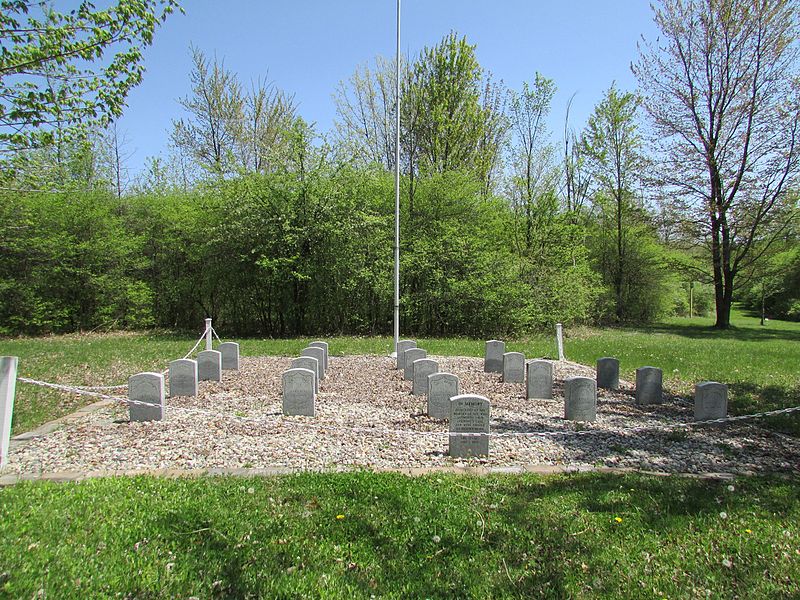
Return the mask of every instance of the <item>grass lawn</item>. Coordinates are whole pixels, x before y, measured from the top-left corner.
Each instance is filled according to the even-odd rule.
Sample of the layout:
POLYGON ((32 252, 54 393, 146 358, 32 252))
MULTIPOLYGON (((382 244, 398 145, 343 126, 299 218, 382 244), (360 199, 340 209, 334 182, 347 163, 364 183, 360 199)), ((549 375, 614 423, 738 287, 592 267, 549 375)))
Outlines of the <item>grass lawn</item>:
POLYGON ((494 598, 499 597, 728 598, 737 597, 788 598, 800 596, 800 481, 747 478, 730 483, 678 478, 586 474, 566 476, 495 476, 484 478, 431 475, 414 479, 397 474, 346 474, 307 474, 268 478, 157 479, 144 477, 89 480, 78 484, 24 483, 0 491, 0 593, 6 597, 98 598, 105 597, 146 598, 259 598, 494 598))
MULTIPOLYGON (((710 329, 711 319, 675 319, 658 325, 639 328, 576 328, 566 330, 566 354, 569 359, 591 365, 602 355, 620 358, 622 377, 633 380, 638 366, 651 365, 663 368, 665 385, 668 390, 690 396, 694 383, 704 380, 716 380, 730 385, 730 412, 735 415, 800 405, 800 324, 772 320, 762 328, 756 319, 734 312, 732 329, 723 333, 710 329)), ((130 374, 143 371, 165 369, 169 360, 183 356, 197 340, 194 336, 151 332, 92 335, 71 335, 34 338, 0 339, 0 355, 20 356, 20 375, 55 382, 80 385, 124 384, 130 374)), ((19 383, 13 425, 13 433, 20 433, 89 403, 92 399, 53 392, 19 383)), ((391 337, 336 337, 329 339, 331 355, 358 354, 387 354, 391 346, 391 337)), ((270 340, 240 339, 242 355, 296 355, 312 338, 270 340)), ((461 338, 421 339, 417 342, 432 354, 483 356, 484 341, 461 338)), ((537 335, 507 342, 507 351, 523 351, 529 357, 556 356, 554 335, 537 335)), ((790 433, 800 433, 800 417, 793 415, 768 419, 768 426, 790 433)))

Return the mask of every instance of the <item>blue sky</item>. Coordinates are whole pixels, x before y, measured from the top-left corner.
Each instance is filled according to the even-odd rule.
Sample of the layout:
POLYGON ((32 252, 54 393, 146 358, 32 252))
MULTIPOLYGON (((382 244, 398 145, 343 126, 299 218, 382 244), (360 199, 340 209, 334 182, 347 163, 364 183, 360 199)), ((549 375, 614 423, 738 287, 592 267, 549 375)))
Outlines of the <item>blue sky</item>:
MULTIPOLYGON (((275 0, 184 0, 185 15, 173 14, 156 34, 153 46, 145 50, 145 79, 131 94, 120 127, 127 137, 131 171, 138 172, 147 157, 166 152, 172 120, 184 115, 176 99, 189 94, 190 44, 210 55, 215 55, 245 83, 267 75, 280 88, 295 95, 300 114, 324 133, 332 128, 336 113, 332 96, 340 80, 348 79, 358 65, 370 61, 377 55, 394 56, 396 0, 294 0, 290 2, 275 0)), ((519 89, 523 81, 532 81, 537 71, 554 80, 558 88, 550 121, 556 141, 562 136, 564 115, 569 97, 576 93, 571 112, 571 126, 581 129, 596 103, 614 80, 621 89, 633 90, 636 84, 628 66, 637 57, 636 45, 642 35, 654 40, 657 35, 648 2, 641 0, 495 0, 402 0, 401 52, 413 58, 426 46, 434 45, 453 29, 477 46, 478 62, 509 87, 519 89)))

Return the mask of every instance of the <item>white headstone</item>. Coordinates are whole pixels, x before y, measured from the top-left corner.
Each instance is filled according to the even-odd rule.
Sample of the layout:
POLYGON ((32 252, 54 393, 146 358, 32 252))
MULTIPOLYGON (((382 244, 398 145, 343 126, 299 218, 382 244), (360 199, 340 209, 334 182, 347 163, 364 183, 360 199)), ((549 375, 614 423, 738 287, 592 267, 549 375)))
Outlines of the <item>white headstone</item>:
POLYGON ((597 402, 596 381, 592 378, 575 376, 569 377, 564 381, 565 407, 565 419, 576 421, 595 421, 597 402))
POLYGON ((604 357, 597 360, 596 372, 597 386, 599 388, 613 390, 619 390, 619 360, 612 357, 604 357))
POLYGON ((435 360, 425 358, 416 360, 412 364, 413 375, 412 386, 412 395, 424 395, 428 393, 428 376, 438 371, 438 364, 435 360))
POLYGON ((318 378, 320 381, 325 379, 324 360, 324 350, 319 347, 307 347, 301 351, 301 356, 310 356, 316 358, 318 362, 318 378))
POLYGON ((535 398, 542 399, 553 399, 553 366, 552 362, 545 360, 531 360, 526 363, 527 375, 526 397, 529 399, 535 398))
POLYGON ((0 359, 0 467, 4 466, 7 462, 10 443, 13 411, 15 395, 16 380, 18 364, 18 357, 8 356, 2 356, 0 359))
POLYGON ((323 349, 324 353, 324 360, 323 369, 327 371, 329 363, 329 343, 322 341, 314 341, 309 344, 309 347, 318 347, 323 349))
POLYGON ((284 415, 315 416, 315 400, 314 385, 315 373, 309 369, 302 369, 298 368, 288 370, 283 373, 282 380, 283 391, 282 392, 282 407, 284 415))
POLYGON ((404 352, 403 365, 404 363, 404 379, 413 381, 413 362, 419 359, 426 358, 427 354, 426 350, 414 347, 415 348, 410 348, 404 352))
POLYGON ((437 373, 429 374, 428 379, 427 414, 430 418, 449 420, 451 408, 451 398, 459 395, 459 380, 456 375, 448 373, 437 373))
POLYGON ((644 405, 651 404, 657 404, 662 402, 662 370, 658 368, 650 366, 641 367, 636 370, 636 386, 635 393, 636 403, 644 405))
POLYGON ((128 407, 131 422, 142 421, 160 420, 164 419, 165 399, 164 376, 160 373, 145 372, 131 376, 128 381, 128 398, 131 402, 128 407))
POLYGON ((298 368, 311 370, 315 374, 314 379, 314 387, 315 393, 319 393, 319 380, 316 375, 319 371, 318 359, 310 356, 302 356, 291 360, 290 366, 293 370, 298 368))
POLYGON ((505 344, 503 341, 495 340, 490 340, 486 342, 485 349, 484 372, 491 373, 502 373, 503 365, 503 355, 505 352, 505 344))
POLYGON ((702 421, 720 419, 727 417, 727 397, 728 389, 726 385, 716 382, 707 381, 696 384, 695 388, 694 411, 694 421, 702 421))
POLYGON ((239 370, 239 344, 235 342, 224 342, 218 347, 222 357, 222 370, 239 370))
POLYGON ((465 394, 452 397, 449 427, 449 456, 454 457, 487 456, 489 452, 489 435, 457 435, 466 433, 475 434, 488 434, 490 421, 490 404, 488 399, 478 395, 465 394))
POLYGON ((401 340, 397 342, 396 352, 397 370, 405 370, 405 356, 404 354, 406 350, 416 347, 416 341, 412 340, 401 340))
POLYGON ((199 381, 221 381, 222 367, 222 356, 220 352, 215 350, 206 350, 198 353, 197 359, 198 371, 198 377, 199 381))
POLYGON ((198 390, 198 366, 196 361, 191 359, 179 359, 169 362, 169 393, 170 397, 183 396, 197 396, 198 390))
POLYGON ((517 352, 509 352, 503 354, 503 382, 508 383, 524 383, 525 379, 525 358, 524 354, 517 352))

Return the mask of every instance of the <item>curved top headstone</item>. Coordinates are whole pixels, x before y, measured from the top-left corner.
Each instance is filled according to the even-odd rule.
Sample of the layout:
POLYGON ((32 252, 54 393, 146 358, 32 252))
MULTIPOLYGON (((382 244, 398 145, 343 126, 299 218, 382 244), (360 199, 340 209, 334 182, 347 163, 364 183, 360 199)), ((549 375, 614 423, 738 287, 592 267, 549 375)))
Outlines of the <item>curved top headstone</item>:
POLYGON ((503 361, 503 355, 505 352, 505 342, 498 340, 488 340, 485 345, 484 371, 488 373, 502 373, 503 361))

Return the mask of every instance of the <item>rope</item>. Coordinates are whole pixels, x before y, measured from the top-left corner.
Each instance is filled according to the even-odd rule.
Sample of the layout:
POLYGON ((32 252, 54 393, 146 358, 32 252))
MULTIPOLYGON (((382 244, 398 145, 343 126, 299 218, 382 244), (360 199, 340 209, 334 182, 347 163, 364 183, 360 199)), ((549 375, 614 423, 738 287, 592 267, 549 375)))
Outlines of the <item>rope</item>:
POLYGON ((219 337, 216 331, 212 326, 211 329, 211 330, 214 336, 220 343, 223 343, 221 339, 219 337))
MULTIPOLYGON (((517 432, 460 433, 445 431, 421 431, 390 429, 380 429, 364 427, 320 424, 295 421, 284 418, 278 424, 288 424, 294 426, 328 430, 334 430, 382 435, 387 434, 398 435, 437 436, 486 436, 498 438, 523 437, 566 437, 602 434, 626 434, 654 430, 663 432, 701 426, 734 422, 792 413, 800 411, 800 406, 796 406, 746 415, 742 415, 702 421, 681 422, 668 425, 645 425, 629 428, 607 429, 586 429, 578 431, 539 431, 517 432)), ((68 392, 113 400, 125 404, 145 405, 153 407, 153 403, 143 402, 112 396, 75 387, 18 377, 18 381, 68 392)), ((212 417, 260 423, 266 422, 263 418, 213 412, 200 409, 169 407, 169 410, 212 417)))

